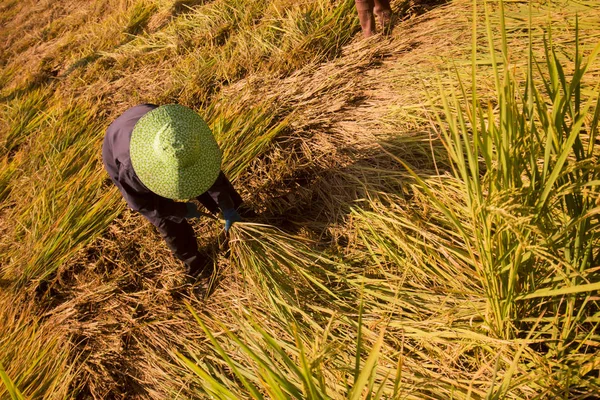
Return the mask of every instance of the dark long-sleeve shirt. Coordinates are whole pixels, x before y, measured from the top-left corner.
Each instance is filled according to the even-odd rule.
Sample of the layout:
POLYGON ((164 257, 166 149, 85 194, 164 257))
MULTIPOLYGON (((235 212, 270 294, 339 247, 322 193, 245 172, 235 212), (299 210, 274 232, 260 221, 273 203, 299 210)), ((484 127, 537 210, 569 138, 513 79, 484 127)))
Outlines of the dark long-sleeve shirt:
MULTIPOLYGON (((102 154, 104 165, 111 179, 118 188, 130 208, 151 219, 159 219, 166 218, 180 223, 185 217, 188 210, 185 203, 159 196, 145 187, 136 174, 131 163, 130 152, 130 142, 132 133, 136 123, 144 115, 158 106, 150 104, 142 104, 129 109, 116 119, 107 129, 103 144, 102 154)), ((197 198, 214 213, 216 204, 223 210, 237 206, 231 196, 239 197, 225 176, 221 172, 216 181, 206 193, 202 194, 197 198)))

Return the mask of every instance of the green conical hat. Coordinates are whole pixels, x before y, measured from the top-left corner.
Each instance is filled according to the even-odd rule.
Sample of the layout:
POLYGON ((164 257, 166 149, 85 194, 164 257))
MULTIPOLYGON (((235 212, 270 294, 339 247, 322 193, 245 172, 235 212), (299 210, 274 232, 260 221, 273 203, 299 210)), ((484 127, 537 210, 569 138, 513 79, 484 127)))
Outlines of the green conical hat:
POLYGON ((130 153, 133 169, 143 184, 154 193, 167 198, 176 199, 191 199, 203 193, 213 185, 220 171, 221 153, 209 127, 199 115, 189 108, 179 105, 172 104, 161 106, 145 114, 135 125, 130 142, 130 153))

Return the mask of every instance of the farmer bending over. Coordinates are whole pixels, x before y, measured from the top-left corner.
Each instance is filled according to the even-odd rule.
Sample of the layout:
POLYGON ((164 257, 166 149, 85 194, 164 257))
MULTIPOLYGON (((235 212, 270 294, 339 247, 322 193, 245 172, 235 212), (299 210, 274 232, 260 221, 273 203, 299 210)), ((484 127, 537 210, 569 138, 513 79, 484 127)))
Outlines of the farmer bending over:
POLYGON ((196 277, 210 277, 214 267, 208 265, 198 251, 194 230, 185 220, 202 216, 193 202, 177 202, 173 199, 184 200, 196 198, 213 214, 220 209, 225 220, 225 230, 229 231, 232 223, 242 220, 236 210, 242 203, 242 199, 220 169, 221 153, 209 127, 198 114, 186 107, 179 105, 166 105, 160 106, 145 104, 128 109, 109 126, 104 139, 102 155, 105 168, 129 206, 139 212, 155 226, 175 256, 186 264, 186 274, 196 277))

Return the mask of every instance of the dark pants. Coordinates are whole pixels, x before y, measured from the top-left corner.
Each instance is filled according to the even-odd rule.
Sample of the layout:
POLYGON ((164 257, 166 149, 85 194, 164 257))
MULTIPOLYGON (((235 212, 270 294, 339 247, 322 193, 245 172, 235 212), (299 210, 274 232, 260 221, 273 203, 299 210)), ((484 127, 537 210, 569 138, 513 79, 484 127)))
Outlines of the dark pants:
MULTIPOLYGON (((195 233, 192 227, 185 219, 179 223, 169 219, 163 218, 150 218, 145 216, 157 229, 174 256, 185 263, 190 272, 199 271, 206 265, 206 260, 198 251, 197 243, 195 233)), ((211 213, 216 214, 221 206, 239 208, 242 203, 242 199, 229 181, 222 172, 221 172, 215 183, 208 191, 197 197, 197 200, 203 204, 211 213)))
POLYGON ((165 241, 167 245, 175 257, 184 262, 189 269, 194 271, 203 267, 205 261, 198 251, 196 238, 194 230, 190 224, 185 220, 179 223, 173 221, 168 219, 149 219, 152 224, 156 227, 160 235, 165 241))

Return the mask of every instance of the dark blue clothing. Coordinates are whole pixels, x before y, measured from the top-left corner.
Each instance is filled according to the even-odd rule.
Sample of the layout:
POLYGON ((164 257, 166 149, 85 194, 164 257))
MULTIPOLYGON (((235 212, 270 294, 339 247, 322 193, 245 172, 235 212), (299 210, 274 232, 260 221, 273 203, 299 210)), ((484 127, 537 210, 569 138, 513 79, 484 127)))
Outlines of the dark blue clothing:
MULTIPOLYGON (((145 217, 156 227, 176 257, 182 260, 193 269, 195 263, 199 261, 196 239, 192 228, 185 220, 187 209, 185 203, 172 200, 158 195, 146 188, 135 173, 130 159, 130 142, 132 133, 136 123, 143 115, 159 106, 148 104, 142 104, 129 109, 116 119, 107 129, 103 144, 102 155, 104 165, 111 179, 118 188, 130 208, 141 213, 145 217)), ((240 207, 242 199, 222 172, 221 172, 213 185, 204 193, 196 198, 211 212, 216 213, 219 209, 223 210, 240 207)))
POLYGON ((108 127, 103 144, 103 159, 104 165, 111 179, 119 189, 129 207, 149 218, 167 218, 180 223, 184 218, 187 211, 185 203, 177 202, 160 196, 152 192, 143 185, 135 173, 130 159, 130 141, 132 132, 137 121, 148 112, 158 106, 145 104, 128 109, 108 127))

